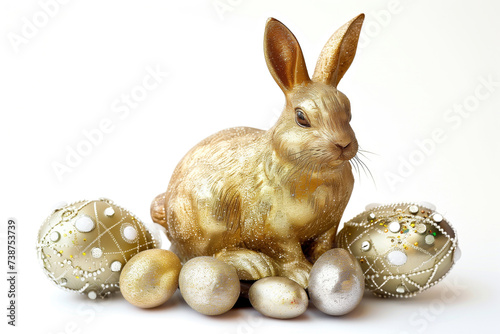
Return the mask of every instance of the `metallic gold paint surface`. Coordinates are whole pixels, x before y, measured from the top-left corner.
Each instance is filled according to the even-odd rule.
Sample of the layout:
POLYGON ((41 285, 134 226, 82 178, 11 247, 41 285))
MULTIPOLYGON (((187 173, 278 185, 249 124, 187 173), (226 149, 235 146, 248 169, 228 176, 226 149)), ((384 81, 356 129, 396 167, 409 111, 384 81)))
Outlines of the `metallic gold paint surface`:
POLYGON ((349 99, 335 87, 353 60, 357 43, 364 15, 362 14, 341 28, 326 45, 318 62, 319 69, 313 79, 309 79, 301 49, 293 34, 278 20, 268 19, 264 39, 264 50, 268 67, 273 77, 285 94, 286 106, 276 124, 267 131, 243 127, 224 130, 213 135, 192 148, 179 163, 172 176, 166 193, 157 196, 151 206, 151 214, 154 221, 165 226, 174 251, 183 262, 197 256, 213 255, 235 266, 241 279, 253 280, 276 275, 286 276, 306 288, 310 266, 322 253, 331 248, 343 212, 351 195, 354 181, 349 161, 357 154, 358 143, 349 122, 351 117, 349 99), (303 111, 312 126, 305 128, 298 125, 295 118, 297 108, 303 111), (332 56, 336 64, 328 65, 332 56))
POLYGON ((177 291, 179 274, 182 266, 178 257, 174 253, 167 250, 159 249, 152 249, 141 252, 128 261, 121 272, 120 279, 120 290, 124 298, 133 305, 143 308, 150 308, 162 305, 177 291))
POLYGON ((375 207, 360 214, 345 224, 338 236, 338 246, 350 251, 358 260, 363 270, 366 281, 366 288, 373 291, 375 295, 382 297, 411 297, 431 287, 441 281, 450 270, 456 260, 458 245, 455 231, 449 222, 436 212, 424 206, 410 203, 400 203, 375 207), (443 219, 438 224, 433 220, 435 215, 443 219), (399 254, 398 258, 391 258, 391 254, 399 254), (362 247, 367 241, 371 247, 362 247), (411 213, 412 207, 417 208, 415 213, 411 213), (393 227, 390 223, 395 223, 399 229, 393 227), (431 243, 426 241, 426 237, 430 238, 431 243))
POLYGON ((119 291, 119 277, 121 268, 133 256, 141 251, 157 247, 156 241, 151 233, 141 221, 130 212, 118 206, 108 199, 101 199, 90 201, 79 201, 57 209, 45 220, 40 229, 38 235, 37 252, 45 274, 56 284, 66 290, 87 294, 91 293, 89 297, 104 296, 119 291), (92 220, 95 224, 93 229, 88 232, 80 232, 76 223, 82 217, 92 220), (127 227, 136 231, 137 235, 135 240, 126 240, 124 232, 127 227), (51 239, 52 233, 57 233, 60 237, 56 242, 51 239), (108 216, 104 213, 112 208, 113 216, 108 216), (116 272, 111 269, 116 269, 117 264, 119 268, 116 272))

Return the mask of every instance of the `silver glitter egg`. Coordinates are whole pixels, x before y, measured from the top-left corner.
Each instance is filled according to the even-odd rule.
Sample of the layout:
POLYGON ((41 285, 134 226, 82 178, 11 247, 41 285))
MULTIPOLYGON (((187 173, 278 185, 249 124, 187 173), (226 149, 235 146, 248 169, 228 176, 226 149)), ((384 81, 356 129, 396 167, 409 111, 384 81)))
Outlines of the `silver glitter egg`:
POLYGON ((343 315, 348 313, 354 309, 360 302, 363 296, 364 290, 364 278, 363 273, 359 264, 355 257, 345 249, 335 248, 326 252, 316 261, 311 270, 309 278, 309 295, 312 303, 321 311, 327 314, 334 315, 343 315))
POLYGON ((255 282, 251 287, 249 291, 249 298, 250 302, 255 309, 262 314, 269 317, 281 319, 288 319, 297 317, 304 313, 308 306, 308 298, 304 289, 297 283, 285 277, 266 277, 255 282))
POLYGON ((236 302, 240 294, 240 282, 236 270, 233 266, 209 256, 200 256, 192 259, 186 262, 182 268, 179 275, 179 286, 181 294, 184 299, 189 306, 198 312, 207 315, 220 315, 230 310, 236 302))

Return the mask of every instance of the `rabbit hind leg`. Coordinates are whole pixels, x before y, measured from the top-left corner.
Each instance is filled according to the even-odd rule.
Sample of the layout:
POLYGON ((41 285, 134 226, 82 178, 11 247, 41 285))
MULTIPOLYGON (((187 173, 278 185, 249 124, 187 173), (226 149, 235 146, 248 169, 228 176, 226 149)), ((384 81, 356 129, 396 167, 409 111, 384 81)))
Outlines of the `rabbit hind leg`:
POLYGON ((213 213, 212 205, 201 205, 187 196, 182 197, 178 196, 175 201, 171 201, 167 214, 168 226, 168 236, 172 244, 172 248, 181 259, 184 262, 194 257, 201 256, 211 256, 221 251, 222 249, 234 247, 240 243, 239 233, 228 231, 226 221, 218 219, 213 213))
POLYGON ((243 248, 231 248, 229 249, 225 249, 215 254, 216 258, 234 266, 236 269, 240 280, 256 280, 270 276, 276 276, 280 275, 279 266, 275 260, 263 253, 243 248))

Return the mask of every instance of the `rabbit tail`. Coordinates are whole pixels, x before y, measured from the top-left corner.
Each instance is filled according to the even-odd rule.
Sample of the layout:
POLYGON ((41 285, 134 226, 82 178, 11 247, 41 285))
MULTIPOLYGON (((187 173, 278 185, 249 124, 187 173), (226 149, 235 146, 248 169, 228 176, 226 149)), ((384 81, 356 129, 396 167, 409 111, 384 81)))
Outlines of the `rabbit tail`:
POLYGON ((167 228, 166 220, 165 203, 165 198, 166 194, 162 192, 162 194, 157 195, 154 199, 151 204, 150 211, 151 216, 153 221, 158 224, 164 227, 165 228, 167 228))

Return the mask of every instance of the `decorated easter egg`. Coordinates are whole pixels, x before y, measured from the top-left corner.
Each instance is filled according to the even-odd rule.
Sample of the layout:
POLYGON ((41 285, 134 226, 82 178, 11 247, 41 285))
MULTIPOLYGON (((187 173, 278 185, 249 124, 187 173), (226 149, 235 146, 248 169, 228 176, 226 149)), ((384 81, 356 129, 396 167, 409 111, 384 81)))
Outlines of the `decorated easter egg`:
POLYGON ((120 290, 125 299, 135 306, 146 308, 152 308, 163 304, 177 291, 179 273, 182 267, 179 258, 171 251, 160 249, 150 249, 137 254, 125 264, 120 276, 120 290))
POLYGON ((157 247, 157 240, 146 226, 130 212, 116 205, 112 201, 105 199, 80 201, 67 205, 63 205, 55 209, 42 225, 38 233, 37 254, 46 275, 58 286, 66 290, 86 294, 89 298, 94 299, 98 296, 104 297, 112 292, 119 291, 119 279, 121 270, 128 260, 141 251, 157 247))
POLYGON ((365 286, 363 272, 356 258, 348 251, 342 248, 334 248, 322 254, 312 267, 309 278, 309 286, 308 288, 311 301, 319 310, 327 314, 334 315, 343 315, 352 311, 360 302, 363 296, 365 286))
POLYGON ((222 261, 209 256, 200 256, 192 259, 185 263, 181 270, 179 277, 179 286, 181 294, 184 299, 189 306, 198 312, 207 315, 220 315, 230 310, 236 302, 240 294, 240 283, 236 269, 232 266, 222 261))
POLYGON ((308 296, 304 289, 297 283, 285 277, 280 277, 274 276, 260 279, 253 284, 249 290, 249 298, 250 302, 255 309, 262 314, 269 317, 281 319, 288 319, 297 317, 304 313, 308 306, 308 296))
POLYGON ((345 224, 344 228, 340 231, 337 237, 338 246, 349 250, 359 262, 363 270, 366 281, 366 287, 377 295, 383 297, 410 297, 429 288, 439 282, 447 274, 458 259, 460 253, 455 230, 449 222, 440 214, 424 204, 403 203, 371 207, 345 224))

